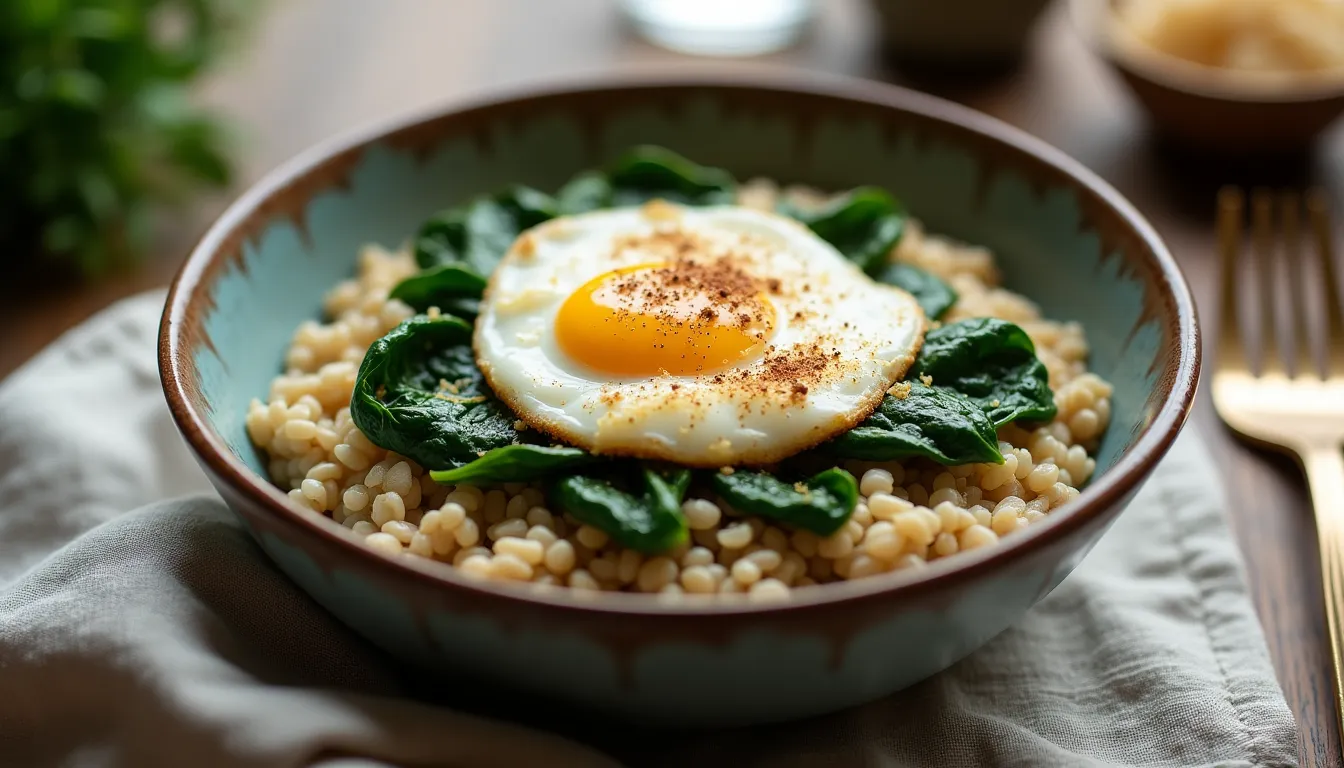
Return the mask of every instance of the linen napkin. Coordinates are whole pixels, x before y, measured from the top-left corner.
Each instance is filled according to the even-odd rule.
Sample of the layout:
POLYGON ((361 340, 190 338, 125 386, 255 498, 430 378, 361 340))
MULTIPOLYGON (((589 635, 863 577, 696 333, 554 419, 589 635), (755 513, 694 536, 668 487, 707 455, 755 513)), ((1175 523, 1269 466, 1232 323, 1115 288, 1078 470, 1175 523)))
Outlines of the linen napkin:
POLYGON ((1135 502, 1074 574, 1017 625, 942 674, 871 705, 803 722, 726 731, 660 731, 566 719, 563 706, 466 680, 454 685, 424 680, 345 629, 274 569, 209 487, 173 427, 159 388, 154 349, 162 292, 123 301, 71 332, 0 385, 0 766, 473 766, 756 765, 785 766, 1296 766, 1295 727, 1273 674, 1224 513, 1220 481, 1198 436, 1188 429, 1135 502))

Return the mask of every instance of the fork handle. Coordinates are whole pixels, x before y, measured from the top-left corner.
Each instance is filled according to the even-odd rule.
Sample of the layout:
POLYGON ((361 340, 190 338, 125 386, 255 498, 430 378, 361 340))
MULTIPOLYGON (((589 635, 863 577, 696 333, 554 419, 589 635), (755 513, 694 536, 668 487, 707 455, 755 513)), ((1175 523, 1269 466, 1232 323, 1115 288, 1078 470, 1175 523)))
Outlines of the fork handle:
POLYGON ((1344 735, 1344 455, 1339 444, 1330 444, 1311 448, 1301 454, 1315 512, 1321 564, 1321 573, 1330 640, 1337 721, 1344 735))

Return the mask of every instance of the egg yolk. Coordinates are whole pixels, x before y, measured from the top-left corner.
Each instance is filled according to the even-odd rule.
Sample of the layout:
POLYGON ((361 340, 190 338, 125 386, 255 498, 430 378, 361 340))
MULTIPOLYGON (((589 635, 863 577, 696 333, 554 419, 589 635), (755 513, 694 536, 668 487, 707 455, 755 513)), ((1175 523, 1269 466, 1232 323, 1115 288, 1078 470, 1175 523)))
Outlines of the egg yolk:
POLYGON ((597 372, 617 376, 697 375, 724 370, 762 351, 775 325, 774 308, 754 278, 725 262, 685 262, 669 264, 649 264, 610 271, 590 280, 571 294, 559 308, 555 323, 556 343, 569 358, 597 372))

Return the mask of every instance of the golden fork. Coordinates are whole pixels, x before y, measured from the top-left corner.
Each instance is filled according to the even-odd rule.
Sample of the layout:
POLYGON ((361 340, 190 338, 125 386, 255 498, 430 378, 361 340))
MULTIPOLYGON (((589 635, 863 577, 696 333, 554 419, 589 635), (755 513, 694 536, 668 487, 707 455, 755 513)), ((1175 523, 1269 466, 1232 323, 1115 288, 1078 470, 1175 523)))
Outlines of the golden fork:
POLYGON ((1238 318, 1249 310, 1239 299, 1237 276, 1243 240, 1245 196, 1239 189, 1225 188, 1218 198, 1218 228, 1221 256, 1221 317, 1212 390, 1216 410, 1230 428, 1254 443, 1293 455, 1305 471, 1315 512, 1327 619, 1331 644, 1336 705, 1344 734, 1344 452, 1344 321, 1333 258, 1329 203, 1318 190, 1305 195, 1256 190, 1251 195, 1252 271, 1259 276, 1251 281, 1258 294, 1259 364, 1253 368, 1238 318), (1279 262, 1286 262, 1294 355, 1290 369, 1276 335, 1275 273, 1279 262), (1324 360, 1318 359, 1311 339, 1311 295, 1325 307, 1324 360), (1318 274, 1312 279, 1303 240, 1308 238, 1315 244, 1318 274), (1309 235, 1304 237, 1303 206, 1309 235))

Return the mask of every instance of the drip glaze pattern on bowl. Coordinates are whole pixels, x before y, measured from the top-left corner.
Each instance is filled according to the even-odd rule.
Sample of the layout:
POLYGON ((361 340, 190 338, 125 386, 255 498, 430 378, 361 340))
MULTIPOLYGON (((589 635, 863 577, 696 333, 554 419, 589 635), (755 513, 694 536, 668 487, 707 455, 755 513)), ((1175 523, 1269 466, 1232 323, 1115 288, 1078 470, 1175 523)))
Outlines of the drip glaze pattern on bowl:
POLYGON ((398 658, 430 671, 468 670, 503 683, 644 720, 713 726, 781 720, 835 710, 886 695, 953 664, 1016 620, 1072 570, 1127 503, 1171 443, 1189 411, 1198 371, 1198 340, 1191 297, 1173 261, 1147 223, 1108 186, 1054 150, 984 116, 912 92, 864 83, 642 80, 538 92, 446 111, 312 151, 274 173, 232 206, 193 252, 171 290, 161 331, 160 364, 170 408, 213 483, 278 566, 345 623, 398 658), (243 421, 249 399, 265 393, 295 326, 318 315, 324 291, 351 273, 358 247, 370 241, 396 247, 429 213, 512 182, 552 190, 568 177, 642 143, 659 144, 745 178, 761 176, 837 189, 872 183, 892 189, 930 229, 993 248, 1011 287, 1037 301, 1048 316, 1083 322, 1092 345, 1091 369, 1115 385, 1112 422, 1097 455, 1098 476, 1071 507, 992 548, 958 555, 920 570, 805 590, 784 605, 689 601, 670 605, 636 595, 588 595, 475 581, 435 563, 376 555, 337 523, 290 506, 264 476, 265 462, 248 441, 243 421))

